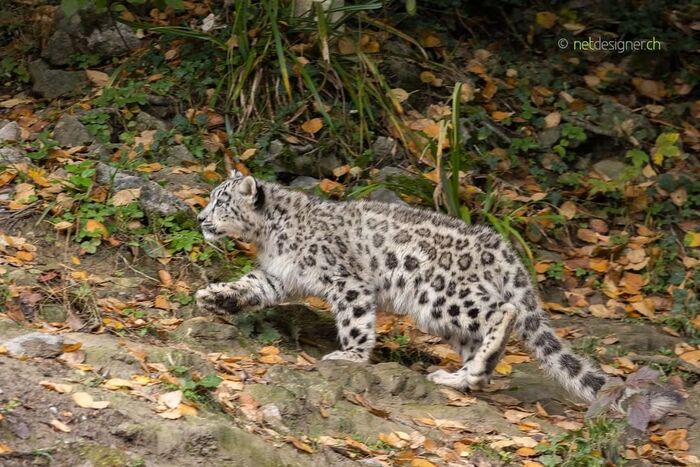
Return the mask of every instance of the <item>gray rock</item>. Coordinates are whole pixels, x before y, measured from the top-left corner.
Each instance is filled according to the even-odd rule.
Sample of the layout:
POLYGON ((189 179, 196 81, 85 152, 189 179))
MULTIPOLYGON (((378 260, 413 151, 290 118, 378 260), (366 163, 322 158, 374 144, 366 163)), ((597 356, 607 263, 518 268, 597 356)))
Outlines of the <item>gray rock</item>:
POLYGON ((403 201, 398 194, 391 190, 384 188, 377 188, 371 192, 367 198, 374 201, 378 201, 388 203, 393 203, 408 206, 408 204, 403 201))
POLYGON ((545 148, 549 148, 553 146, 559 139, 561 134, 561 130, 558 126, 553 128, 549 128, 542 131, 538 134, 538 140, 541 147, 545 148))
POLYGON ((21 136, 21 130, 19 126, 16 122, 11 122, 4 125, 0 128, 0 143, 7 142, 16 142, 20 140, 21 136))
POLYGON ((394 156, 397 150, 398 145, 396 140, 394 138, 382 136, 378 136, 372 144, 371 148, 375 158, 378 159, 394 156))
POLYGON ((176 145, 171 147, 166 150, 166 163, 169 165, 181 165, 186 162, 196 162, 195 158, 188 148, 184 145, 176 145))
POLYGON ((385 181, 392 177, 403 176, 407 175, 406 171, 400 168, 392 166, 387 166, 380 169, 376 177, 377 181, 385 181))
POLYGON ((28 68, 33 84, 33 91, 42 96, 48 99, 53 99, 59 97, 69 97, 81 95, 87 87, 88 81, 86 75, 83 71, 73 71, 55 70, 51 69, 44 61, 39 59, 29 63, 28 68))
POLYGON ((319 179, 312 177, 305 176, 301 176, 296 178, 290 183, 289 187, 295 189, 299 189, 303 191, 310 191, 316 188, 320 183, 319 179))
POLYGON ((603 159, 593 165, 593 170, 604 177, 609 180, 614 180, 618 178, 621 174, 627 167, 625 163, 618 160, 612 159, 603 159))
POLYGON ((64 322, 67 318, 67 313, 65 309, 62 305, 53 303, 54 304, 46 304, 40 307, 39 316, 45 321, 51 323, 64 322))
POLYGON ((95 142, 95 137, 91 135, 87 129, 75 115, 64 114, 57 123, 53 135, 54 139, 63 147, 72 147, 95 142))
POLYGON ((86 7, 67 17, 60 8, 55 15, 54 31, 42 52, 42 57, 53 65, 62 66, 70 64, 75 54, 95 54, 102 58, 110 58, 124 53, 138 46, 140 41, 130 27, 124 24, 114 22, 108 15, 93 8, 86 7))
POLYGON ((54 335, 34 332, 16 337, 7 341, 3 344, 7 350, 9 355, 16 357, 35 357, 50 358, 58 356, 62 353, 64 338, 59 335, 54 335))
POLYGON ((99 143, 92 143, 88 148, 86 154, 88 157, 104 161, 108 160, 111 155, 111 151, 106 145, 99 143))
POLYGON ((140 131, 151 130, 161 130, 166 131, 171 127, 168 123, 146 112, 142 111, 137 114, 136 119, 136 130, 140 131))
POLYGON ((155 182, 133 175, 127 174, 99 161, 96 166, 96 178, 98 183, 105 184, 111 183, 114 191, 118 191, 131 188, 141 188, 141 193, 139 199, 139 203, 144 210, 161 216, 181 214, 191 215, 192 211, 186 204, 172 193, 166 190, 155 182))
POLYGON ((26 156, 26 152, 20 148, 12 147, 0 147, 0 164, 11 164, 26 163, 30 163, 30 159, 26 156))

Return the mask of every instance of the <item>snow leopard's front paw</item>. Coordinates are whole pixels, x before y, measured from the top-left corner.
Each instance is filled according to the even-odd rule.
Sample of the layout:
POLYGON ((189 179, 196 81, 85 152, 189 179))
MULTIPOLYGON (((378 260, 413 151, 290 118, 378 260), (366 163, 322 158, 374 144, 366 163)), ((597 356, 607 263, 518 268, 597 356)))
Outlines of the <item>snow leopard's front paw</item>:
POLYGON ((200 289, 195 295, 196 302, 199 309, 211 313, 222 315, 227 315, 236 312, 239 308, 238 300, 236 295, 230 291, 224 290, 217 284, 213 284, 203 289, 200 289))
POLYGON ((334 351, 322 357, 322 360, 342 360, 363 363, 368 361, 369 358, 354 352, 344 351, 334 351))

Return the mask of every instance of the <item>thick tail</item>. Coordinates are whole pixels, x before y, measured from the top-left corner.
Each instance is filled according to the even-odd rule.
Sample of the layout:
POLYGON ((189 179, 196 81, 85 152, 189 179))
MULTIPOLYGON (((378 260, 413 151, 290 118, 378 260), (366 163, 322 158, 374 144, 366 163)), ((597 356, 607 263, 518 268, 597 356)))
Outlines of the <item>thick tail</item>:
MULTIPOLYGON (((517 315, 515 330, 526 346, 538 360, 543 369, 571 393, 590 403, 597 399, 598 391, 610 380, 591 359, 575 354, 567 343, 556 335, 540 305, 536 301, 526 299, 520 307, 520 311, 517 315)), ((645 395, 648 399, 651 420, 657 420, 670 411, 678 407, 682 400, 678 392, 652 388, 645 391, 645 395)), ((615 401, 611 401, 613 407, 622 410, 621 402, 639 391, 631 388, 624 390, 615 401)))
POLYGON ((528 349, 537 359, 544 370, 570 392, 588 402, 595 400, 597 392, 607 383, 607 378, 597 365, 589 359, 574 353, 567 342, 558 337, 549 323, 544 312, 539 305, 532 307, 523 304, 518 314, 515 330, 528 349))

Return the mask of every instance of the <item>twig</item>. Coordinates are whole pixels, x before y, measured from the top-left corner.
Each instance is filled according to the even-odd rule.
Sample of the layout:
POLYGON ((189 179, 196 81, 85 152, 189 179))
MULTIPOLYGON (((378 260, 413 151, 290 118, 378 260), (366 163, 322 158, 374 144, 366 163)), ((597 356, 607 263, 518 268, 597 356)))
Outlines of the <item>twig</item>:
POLYGON ((567 115, 563 115, 562 118, 566 121, 575 124, 584 128, 592 133, 613 138, 620 138, 620 135, 613 131, 605 129, 581 119, 567 115))
POLYGON ((127 260, 123 255, 119 255, 121 259, 122 259, 126 266, 134 272, 142 276, 147 279, 160 284, 162 282, 161 281, 150 276, 136 269, 132 266, 131 266, 127 260))

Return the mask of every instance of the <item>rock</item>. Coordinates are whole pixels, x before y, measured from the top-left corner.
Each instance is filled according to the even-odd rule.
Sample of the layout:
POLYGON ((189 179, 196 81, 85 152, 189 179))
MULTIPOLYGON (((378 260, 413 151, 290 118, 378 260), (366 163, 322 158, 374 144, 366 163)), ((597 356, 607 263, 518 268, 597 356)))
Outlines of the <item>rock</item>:
POLYGON ((158 183, 133 175, 127 174, 99 161, 96 165, 96 178, 98 183, 107 185, 112 184, 113 190, 118 191, 131 188, 141 188, 141 193, 139 199, 139 203, 144 210, 161 216, 181 214, 188 215, 192 215, 193 213, 189 206, 170 192, 161 187, 158 183))
POLYGON ((111 155, 111 151, 106 145, 99 143, 92 143, 88 148, 86 152, 86 156, 90 158, 104 161, 109 159, 111 155))
POLYGON ((161 130, 166 131, 171 127, 168 123, 146 112, 142 111, 137 114, 136 119, 135 119, 137 123, 135 128, 137 131, 154 130, 161 130))
POLYGON ((173 335, 179 339, 192 342, 210 351, 225 351, 231 353, 236 353, 244 350, 244 346, 242 344, 244 340, 236 327, 218 322, 213 322, 210 318, 202 317, 196 317, 185 321, 174 331, 173 335))
POLYGON ((45 304, 40 307, 39 315, 41 318, 43 320, 50 323, 57 323, 66 321, 67 317, 67 313, 65 309, 62 305, 53 303, 55 304, 45 304))
POLYGON ((561 131, 560 127, 546 128, 537 135, 538 141, 541 147, 547 149, 552 147, 559 139, 561 135, 561 131))
POLYGON ((86 7, 69 16, 65 15, 61 9, 56 10, 54 24, 54 31, 42 52, 42 56, 51 64, 57 66, 71 65, 75 54, 91 54, 96 55, 100 58, 109 58, 120 55, 138 46, 140 42, 131 28, 124 24, 113 21, 108 14, 90 7, 86 7))
POLYGON ((402 176, 406 176, 407 174, 405 170, 398 167, 391 166, 387 166, 380 169, 376 177, 377 181, 386 181, 393 177, 402 176))
POLYGON ((396 154, 398 146, 397 142, 394 138, 382 136, 378 136, 372 144, 371 148, 374 155, 375 160, 392 157, 396 154))
POLYGON ((297 189, 304 191, 310 191, 314 189, 319 185, 320 181, 319 179, 312 177, 305 176, 301 176, 295 178, 289 185, 290 188, 297 189))
POLYGON ((696 456, 700 457, 700 383, 696 383, 688 392, 689 396, 685 404, 682 408, 684 412, 692 416, 694 420, 693 425, 688 430, 689 453, 696 456))
POLYGON ((593 170, 604 177, 609 180, 613 180, 617 179, 620 175, 628 166, 623 162, 615 159, 603 159, 593 165, 593 170))
POLYGON ((57 335, 46 334, 38 332, 31 333, 22 335, 6 341, 3 345, 7 350, 9 355, 16 357, 31 357, 52 358, 61 354, 64 340, 63 336, 57 335))
POLYGON ((166 149, 165 153, 166 155, 166 163, 169 165, 181 165, 186 162, 196 163, 196 159, 188 148, 184 145, 176 145, 166 149))
POLYGON ((384 188, 377 188, 370 193, 367 199, 381 202, 398 204, 408 206, 408 204, 402 200, 398 194, 391 190, 384 188))
POLYGON ((9 142, 16 142, 20 140, 21 136, 21 130, 19 126, 16 122, 11 122, 4 125, 0 128, 0 143, 9 142))
POLYGON ((0 165, 4 164, 8 164, 31 163, 30 159, 26 156, 26 152, 20 148, 10 147, 2 147, 0 150, 0 165))
POLYGON ((57 123, 53 135, 54 139, 63 147, 72 147, 95 142, 95 137, 91 135, 85 126, 80 122, 79 118, 74 115, 64 114, 57 123))
POLYGON ((53 99, 59 97, 69 97, 81 95, 88 86, 88 82, 86 74, 82 71, 74 71, 52 70, 43 60, 39 59, 29 63, 28 68, 33 84, 33 91, 48 99, 53 99))

